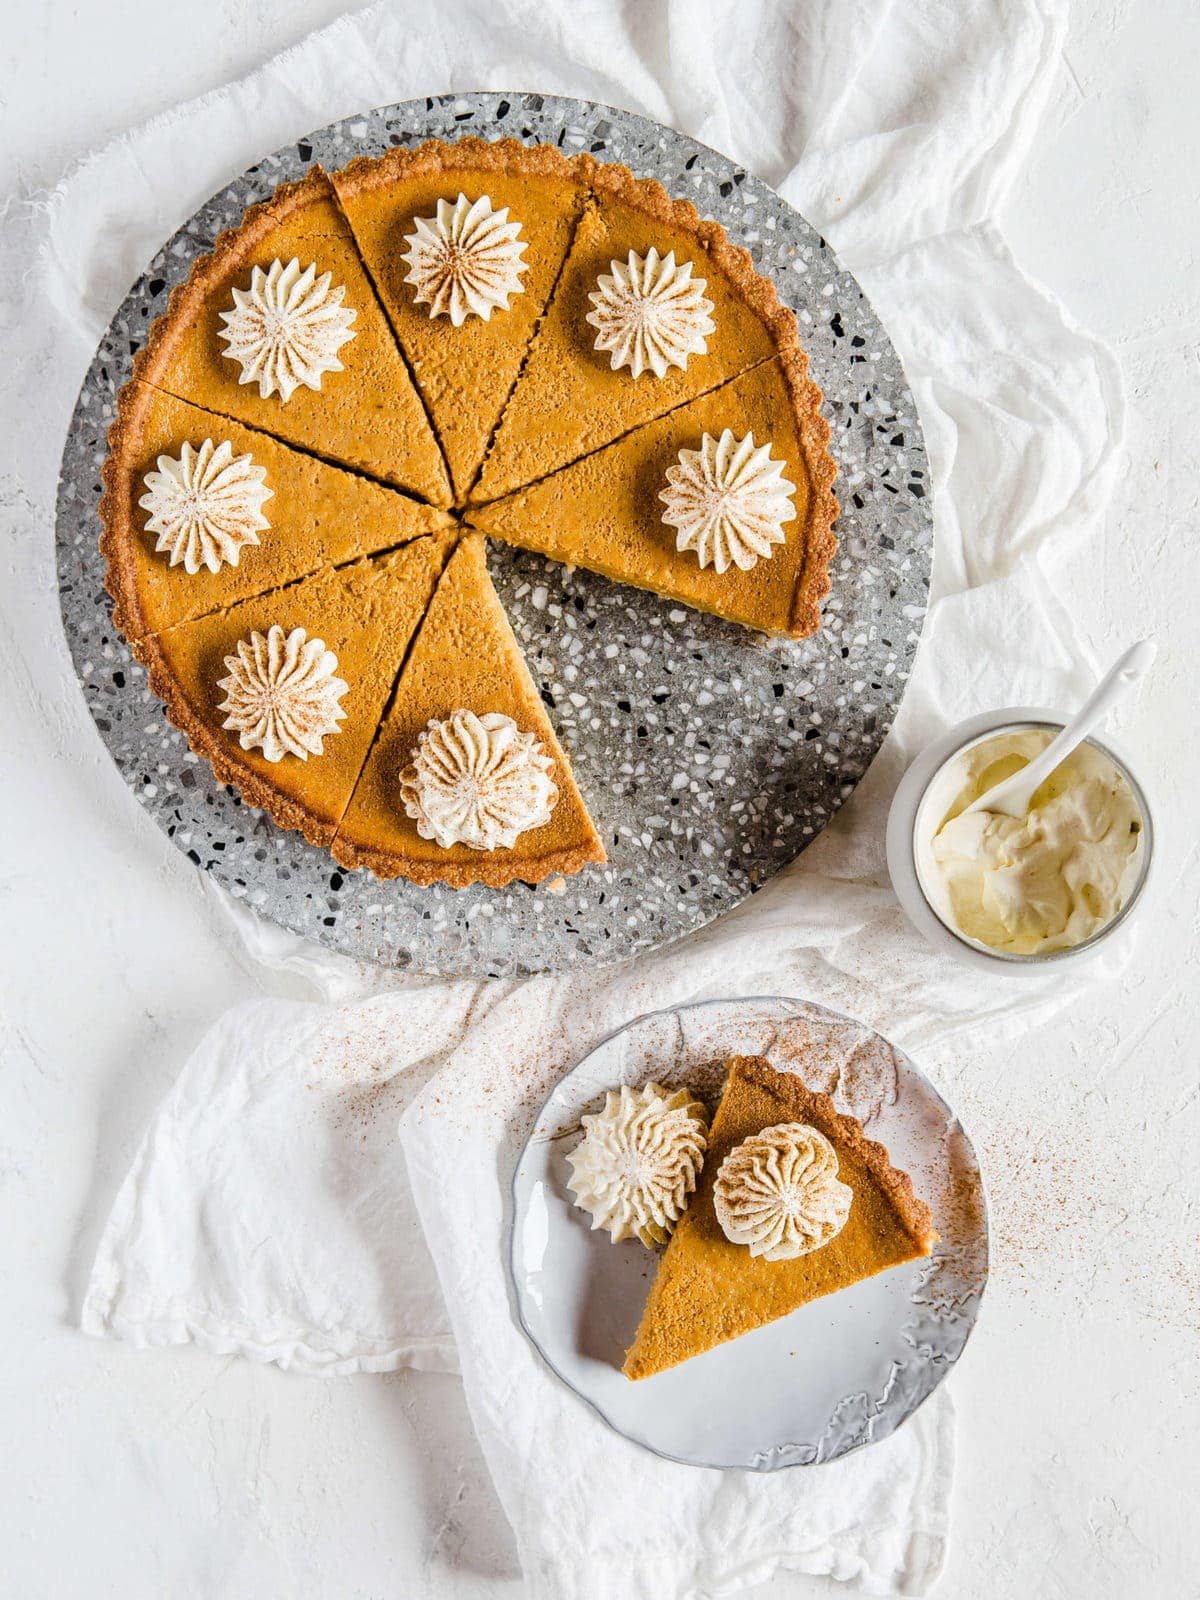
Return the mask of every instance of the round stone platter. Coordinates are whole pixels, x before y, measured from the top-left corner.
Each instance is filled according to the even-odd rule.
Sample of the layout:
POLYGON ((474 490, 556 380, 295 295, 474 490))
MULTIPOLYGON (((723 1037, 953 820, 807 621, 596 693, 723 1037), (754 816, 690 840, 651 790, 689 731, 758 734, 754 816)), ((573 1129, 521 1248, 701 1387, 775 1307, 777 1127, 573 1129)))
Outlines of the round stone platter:
POLYGON ((85 379, 64 446, 57 510, 58 570, 63 621, 85 698, 109 751, 140 802, 196 865, 260 914, 346 954, 392 967, 454 975, 512 975, 626 957, 682 936, 736 905, 795 857, 821 830, 864 773, 889 728, 905 686, 925 613, 932 554, 930 483, 920 424, 899 360, 860 288, 816 232, 772 191, 724 156, 643 117, 597 104, 535 94, 475 94, 422 99, 350 117, 266 158, 221 190, 161 249, 114 316, 85 379), (775 640, 494 543, 489 567, 608 851, 608 864, 531 888, 449 890, 340 870, 330 855, 243 805, 172 727, 113 623, 98 546, 100 473, 117 396, 153 321, 194 262, 249 207, 317 162, 332 172, 362 154, 470 134, 548 144, 624 163, 723 224, 795 311, 832 430, 840 542, 820 631, 806 642, 775 640))

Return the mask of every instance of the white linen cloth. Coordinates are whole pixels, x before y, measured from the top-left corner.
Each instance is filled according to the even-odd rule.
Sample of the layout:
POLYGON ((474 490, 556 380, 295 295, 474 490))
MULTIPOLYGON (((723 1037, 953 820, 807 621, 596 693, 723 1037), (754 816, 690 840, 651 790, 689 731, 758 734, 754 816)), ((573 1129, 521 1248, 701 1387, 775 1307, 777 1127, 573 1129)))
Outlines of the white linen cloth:
POLYGON ((43 206, 40 288, 58 315, 32 319, 23 354, 67 403, 101 330, 145 260, 203 199, 263 152, 367 106, 440 91, 533 87, 617 103, 672 124, 734 156, 777 188, 823 231, 871 296, 907 367, 932 455, 937 549, 933 597, 916 669, 895 732, 851 803, 802 860, 715 928, 632 966, 565 978, 453 984, 367 972, 262 924, 220 895, 255 961, 309 976, 324 1003, 263 1002, 227 1013, 201 1045, 153 1122, 108 1223, 81 1315, 85 1329, 141 1343, 194 1342, 321 1374, 459 1362, 478 1435, 515 1534, 530 1594, 543 1600, 726 1595, 783 1567, 854 1580, 871 1593, 924 1593, 944 1560, 953 1452, 953 1406, 945 1387, 893 1439, 831 1467, 764 1478, 689 1469, 660 1462, 613 1435, 541 1367, 510 1318, 504 1264, 504 1204, 514 1154, 555 1077, 622 1020, 654 1007, 725 993, 795 993, 852 1013, 930 1057, 961 1029, 1019 1030, 1120 968, 1121 948, 1084 978, 999 982, 948 965, 908 928, 887 885, 881 838, 888 800, 907 759, 946 724, 997 703, 1066 704, 1086 687, 1092 668, 1054 597, 1055 561, 1094 527, 1112 484, 1123 420, 1115 362, 1014 265, 993 220, 1033 139, 1061 46, 1065 6, 1054 0, 995 0, 986 8, 863 0, 725 0, 638 7, 577 0, 398 0, 335 23, 242 82, 171 112, 82 161, 43 206), (400 1112, 409 1188, 393 1137, 400 1112))

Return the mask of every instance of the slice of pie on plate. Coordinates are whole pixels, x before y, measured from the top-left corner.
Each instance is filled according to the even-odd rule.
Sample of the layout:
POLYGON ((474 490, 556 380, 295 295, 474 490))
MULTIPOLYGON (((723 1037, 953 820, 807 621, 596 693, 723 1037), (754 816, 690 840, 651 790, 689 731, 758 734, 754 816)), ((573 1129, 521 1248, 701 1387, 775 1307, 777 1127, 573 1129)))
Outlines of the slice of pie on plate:
POLYGON ((471 137, 452 145, 430 140, 415 150, 396 148, 379 158, 360 158, 332 177, 345 213, 416 380, 446 456, 457 497, 462 500, 474 480, 537 323, 555 285, 588 193, 588 179, 596 164, 587 155, 569 160, 551 146, 526 147, 511 139, 493 144, 471 137))
POLYGON ((583 215, 558 285, 471 498, 489 501, 542 477, 765 360, 777 356, 791 366, 799 405, 816 411, 820 396, 805 385, 807 362, 798 340, 794 313, 780 305, 772 282, 756 273, 748 253, 732 245, 720 224, 701 220, 690 202, 672 200, 657 183, 635 180, 623 166, 602 163, 593 176, 594 203, 583 215), (658 336, 645 339, 646 322, 661 308, 658 336))
POLYGON ((452 526, 449 514, 286 446, 269 435, 212 414, 145 385, 132 384, 123 389, 103 471, 101 548, 108 560, 107 585, 115 600, 114 620, 130 640, 196 618, 317 571, 401 545, 416 536, 452 526))
POLYGON ((380 877, 404 876, 423 885, 442 880, 455 888, 480 883, 499 887, 518 879, 534 884, 554 873, 572 873, 606 856, 487 572, 483 538, 467 534, 447 565, 332 847, 335 857, 347 867, 367 866, 380 877), (525 787, 503 799, 511 826, 490 837, 473 831, 474 845, 463 842, 463 807, 471 808, 493 772, 507 770, 513 756, 521 757, 513 785, 525 787))
POLYGON ((893 1166, 884 1146, 867 1138, 858 1120, 838 1113, 828 1096, 810 1091, 796 1074, 776 1072, 763 1057, 732 1058, 724 1092, 709 1133, 708 1153, 697 1190, 665 1250, 623 1371, 631 1379, 647 1378, 786 1315, 817 1299, 930 1253, 937 1238, 928 1207, 914 1195, 910 1177, 893 1166), (714 1188, 722 1162, 734 1147, 765 1129, 801 1122, 823 1134, 836 1151, 839 1181, 853 1190, 848 1219, 827 1244, 787 1260, 771 1260, 727 1239, 714 1210, 714 1188))
POLYGON ((312 843, 328 845, 352 793, 413 634, 427 606, 458 530, 416 538, 396 552, 323 572, 132 643, 135 655, 148 667, 152 688, 166 703, 168 716, 186 735, 193 751, 210 761, 219 780, 236 786, 248 804, 265 810, 282 827, 300 830, 312 843))
POLYGON ((449 506, 452 496, 442 454, 325 172, 316 167, 301 181, 282 185, 269 200, 249 209, 238 229, 221 233, 212 252, 196 261, 186 282, 171 294, 167 312, 153 324, 147 345, 134 362, 134 378, 220 415, 265 430, 285 442, 392 483, 438 505, 449 506))
POLYGON ((836 508, 831 489, 835 468, 823 446, 829 430, 821 418, 804 410, 793 368, 772 359, 508 498, 468 509, 470 524, 505 541, 760 630, 802 637, 818 629, 820 600, 829 590, 828 566, 837 545, 831 527, 836 508), (741 550, 710 548, 711 505, 721 493, 725 476, 725 514, 735 537, 738 517, 745 516, 752 544, 741 550), (662 498, 682 475, 683 505, 695 508, 694 537, 684 550, 677 547, 689 521, 662 498))

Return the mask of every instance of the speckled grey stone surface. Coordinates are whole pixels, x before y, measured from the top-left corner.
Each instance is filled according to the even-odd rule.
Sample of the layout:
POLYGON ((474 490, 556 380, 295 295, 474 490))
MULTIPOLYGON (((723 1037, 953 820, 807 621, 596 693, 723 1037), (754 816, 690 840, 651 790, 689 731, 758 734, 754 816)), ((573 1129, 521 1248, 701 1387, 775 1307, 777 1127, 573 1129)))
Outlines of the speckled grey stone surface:
POLYGON ((626 956, 681 936, 737 904, 803 850, 852 791, 887 733, 907 680, 925 611, 932 554, 930 483, 920 424, 898 359, 861 290, 812 228, 776 195, 726 158, 669 129, 607 106, 539 95, 472 94, 411 102, 344 120, 263 160, 215 196, 157 255, 115 315, 85 380, 64 448, 56 521, 63 620, 86 700, 114 759, 142 804, 200 869, 266 917, 360 959, 447 974, 516 974, 626 956), (489 552, 493 575, 609 852, 609 862, 553 887, 452 891, 340 871, 330 856, 248 808, 187 750, 113 625, 98 548, 99 473, 117 397, 150 324, 192 264, 245 209, 318 161, 332 171, 359 155, 469 133, 550 143, 623 162, 722 223, 795 310, 833 432, 841 542, 820 633, 805 642, 775 641, 497 544, 489 552))

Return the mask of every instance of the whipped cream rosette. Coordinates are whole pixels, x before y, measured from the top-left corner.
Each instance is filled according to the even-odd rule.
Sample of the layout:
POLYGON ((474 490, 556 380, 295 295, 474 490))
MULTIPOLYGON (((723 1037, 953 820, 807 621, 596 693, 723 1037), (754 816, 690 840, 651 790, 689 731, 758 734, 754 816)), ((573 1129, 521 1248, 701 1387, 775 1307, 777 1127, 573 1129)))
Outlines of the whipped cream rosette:
POLYGON ((723 1232, 732 1243, 749 1247, 750 1253, 770 1261, 786 1260, 820 1249, 839 1233, 849 1217, 854 1191, 838 1179, 839 1164, 833 1145, 819 1130, 805 1123, 786 1123, 767 1128, 736 1146, 722 1162, 713 1191, 714 1210, 723 1232))
POLYGON ((344 306, 345 286, 333 286, 331 272, 318 275, 315 263, 303 269, 295 257, 286 265, 276 258, 267 270, 254 266, 249 290, 233 289, 234 309, 219 313, 226 326, 218 334, 227 346, 223 353, 241 366, 240 384, 257 382, 261 399, 277 393, 285 403, 301 385, 319 391, 324 373, 344 370, 337 351, 356 334, 351 325, 358 313, 344 306))
POLYGON ((470 314, 488 321, 495 310, 507 310, 512 296, 522 292, 521 277, 529 268, 520 258, 528 246, 520 240, 521 224, 508 221, 508 208, 495 209, 486 194, 472 203, 462 192, 454 203, 440 199, 435 217, 414 219, 414 231, 404 237, 409 248, 400 258, 410 267, 404 281, 414 285, 416 304, 428 303, 430 316, 449 315, 452 325, 460 327, 470 314))
POLYGON ((216 574, 224 563, 236 568, 242 548, 259 544, 258 533, 271 526, 260 508, 274 492, 265 483, 266 471, 247 454, 234 457, 231 443, 205 439, 198 449, 184 441, 178 459, 163 455, 157 457, 157 471, 148 471, 143 480, 146 492, 137 502, 150 514, 145 531, 157 535, 156 552, 168 554, 170 566, 182 565, 187 573, 195 575, 203 567, 216 574))
POLYGON ((227 713, 223 727, 237 731, 242 749, 260 747, 266 760, 275 763, 288 754, 302 759, 323 753, 323 738, 337 732, 345 714, 339 702, 350 686, 336 675, 338 659, 320 638, 309 638, 302 627, 287 633, 277 624, 265 636, 256 631, 237 643, 236 654, 225 658, 228 675, 217 683, 227 696, 218 709, 227 713))
POLYGON ((694 552, 702 569, 712 565, 720 575, 732 565, 745 572, 771 556, 773 547, 787 542, 783 526, 794 518, 793 484, 782 475, 783 462, 771 459, 769 443, 756 447, 752 433, 739 440, 729 428, 717 440, 705 432, 698 450, 681 449, 678 462, 667 470, 667 486, 658 496, 665 506, 661 521, 677 530, 676 548, 694 552))
POLYGON ((677 264, 673 250, 662 258, 653 246, 644 258, 631 250, 625 264, 612 260, 609 274, 599 275, 597 289, 588 295, 593 308, 585 320, 598 330, 595 349, 609 354, 612 370, 627 366, 635 380, 648 370, 661 379, 672 366, 686 369, 690 356, 707 352, 707 336, 713 332, 712 303, 704 296, 705 280, 692 277, 693 265, 689 260, 677 264))
POLYGON ((606 1229, 615 1243, 635 1236, 647 1247, 667 1240, 694 1190, 707 1148, 708 1113, 687 1089, 669 1091, 652 1082, 637 1090, 626 1085, 607 1094, 603 1111, 581 1117, 585 1137, 566 1158, 573 1171, 569 1186, 577 1205, 592 1216, 592 1229, 606 1229))
POLYGON ((405 807, 422 837, 436 840, 444 849, 459 843, 481 852, 512 847, 522 833, 547 824, 558 799, 553 760, 533 733, 522 732, 513 718, 495 712, 481 716, 461 708, 443 721, 432 720, 421 735, 411 763, 401 774, 401 792, 405 807))

